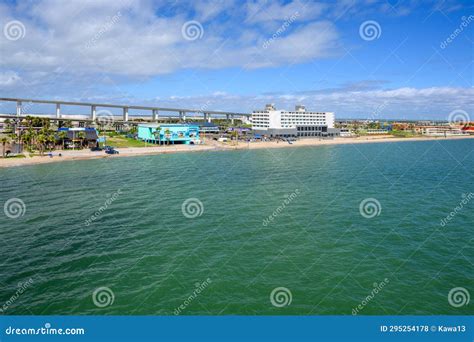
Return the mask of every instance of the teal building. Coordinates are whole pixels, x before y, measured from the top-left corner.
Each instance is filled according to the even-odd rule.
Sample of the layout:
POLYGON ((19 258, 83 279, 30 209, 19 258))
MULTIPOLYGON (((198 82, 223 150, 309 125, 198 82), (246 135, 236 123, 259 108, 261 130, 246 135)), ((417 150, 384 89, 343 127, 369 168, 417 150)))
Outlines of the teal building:
POLYGON ((199 128, 197 125, 175 124, 140 124, 138 127, 138 139, 151 143, 162 144, 174 144, 178 143, 183 144, 200 144, 199 135, 199 128))

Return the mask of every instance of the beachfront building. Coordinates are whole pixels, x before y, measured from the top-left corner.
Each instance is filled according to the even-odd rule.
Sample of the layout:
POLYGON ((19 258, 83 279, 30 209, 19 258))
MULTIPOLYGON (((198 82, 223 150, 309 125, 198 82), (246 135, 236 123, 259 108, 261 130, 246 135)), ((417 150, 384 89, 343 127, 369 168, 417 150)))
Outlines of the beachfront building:
POLYGON ((97 146, 98 140, 98 132, 95 128, 91 127, 74 127, 72 128, 62 127, 58 129, 56 137, 57 143, 61 142, 67 148, 89 147, 93 147, 97 146), (65 132, 64 137, 59 133, 65 132))
POLYGON ((195 125, 179 124, 138 124, 138 139, 151 143, 162 144, 197 144, 200 142, 199 137, 199 127, 195 125))
POLYGON ((338 134, 342 137, 352 137, 356 136, 356 135, 353 130, 352 130, 348 128, 340 128, 340 133, 338 134))
POLYGON ((334 129, 334 113, 330 112, 320 112, 306 111, 305 107, 301 105, 297 105, 294 111, 277 110, 273 104, 267 104, 265 110, 254 111, 252 114, 252 128, 255 133, 272 137, 333 137, 339 135, 339 129, 334 129))
POLYGON ((195 122, 189 123, 189 125, 194 126, 198 126, 199 130, 199 133, 202 134, 208 133, 209 134, 216 134, 220 132, 219 126, 211 122, 201 121, 197 121, 199 122, 195 122))
POLYGON ((422 135, 431 136, 455 136, 462 135, 466 134, 462 129, 461 127, 454 127, 447 125, 443 125, 439 126, 419 126, 415 127, 415 131, 422 134, 422 135))
POLYGON ((462 131, 466 134, 474 135, 474 123, 469 123, 465 125, 462 129, 462 131))
POLYGON ((365 132, 369 135, 384 135, 389 134, 390 131, 386 129, 370 129, 370 128, 365 132))

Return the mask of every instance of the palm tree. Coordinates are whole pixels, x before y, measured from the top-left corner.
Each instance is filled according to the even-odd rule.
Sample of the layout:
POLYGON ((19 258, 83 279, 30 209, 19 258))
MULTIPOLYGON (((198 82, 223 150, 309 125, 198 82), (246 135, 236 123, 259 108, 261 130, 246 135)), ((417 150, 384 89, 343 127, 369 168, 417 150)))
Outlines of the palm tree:
POLYGON ((19 138, 18 137, 16 133, 13 132, 9 134, 9 138, 15 141, 19 138))
POLYGON ((37 132, 34 129, 30 128, 24 132, 21 137, 24 143, 26 143, 28 150, 30 150, 31 151, 37 136, 37 132))
POLYGON ((161 142, 161 127, 158 126, 153 133, 154 137, 155 135, 155 141, 157 137, 160 144, 161 142))
POLYGON ((129 133, 135 135, 137 132, 138 131, 137 126, 132 126, 129 131, 129 133))
POLYGON ((237 146, 238 144, 238 132, 237 130, 233 130, 232 132, 232 136, 234 139, 236 143, 237 146))
POLYGON ((166 140, 168 141, 168 145, 169 145, 170 139, 171 131, 167 128, 165 131, 166 140))
POLYGON ((2 155, 4 159, 6 154, 5 148, 6 150, 6 145, 9 141, 10 140, 6 137, 2 137, 0 140, 2 144, 3 149, 2 151, 2 155))
POLYGON ((84 142, 85 136, 84 132, 80 131, 77 135, 77 138, 81 140, 81 144, 80 145, 82 149, 82 147, 84 142))
POLYGON ((39 147, 41 157, 44 153, 45 144, 47 143, 47 136, 42 132, 40 132, 37 137, 37 140, 39 147))
POLYGON ((49 149, 50 151, 54 149, 55 147, 56 138, 53 132, 54 131, 48 130, 47 140, 49 149))
POLYGON ((64 151, 65 147, 65 140, 67 137, 67 132, 65 131, 61 131, 58 133, 58 137, 62 142, 62 148, 64 151))
POLYGON ((7 130, 11 131, 12 129, 12 124, 11 120, 7 118, 8 119, 5 119, 4 123, 6 127, 7 130))
POLYGON ((29 133, 28 131, 24 131, 23 134, 20 135, 20 142, 24 144, 26 144, 27 148, 28 148, 29 137, 29 133))

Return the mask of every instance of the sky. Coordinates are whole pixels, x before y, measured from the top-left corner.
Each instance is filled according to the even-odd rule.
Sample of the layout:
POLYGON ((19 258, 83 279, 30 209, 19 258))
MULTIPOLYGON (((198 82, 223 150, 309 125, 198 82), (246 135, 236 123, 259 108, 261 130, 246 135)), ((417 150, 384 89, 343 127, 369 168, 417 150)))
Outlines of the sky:
MULTIPOLYGON (((452 112, 460 112, 474 120, 473 58, 474 54, 474 1, 434 0, 419 1, 411 0, 272 1, 190 1, 70 0, 40 0, 36 1, 1 1, 0 9, 0 97, 28 98, 209 109, 248 112, 262 108, 268 103, 274 103, 278 109, 290 109, 301 103, 309 110, 334 112, 337 118, 392 119, 447 119, 452 112)), ((0 111, 4 112, 14 110, 3 102, 0 111)))

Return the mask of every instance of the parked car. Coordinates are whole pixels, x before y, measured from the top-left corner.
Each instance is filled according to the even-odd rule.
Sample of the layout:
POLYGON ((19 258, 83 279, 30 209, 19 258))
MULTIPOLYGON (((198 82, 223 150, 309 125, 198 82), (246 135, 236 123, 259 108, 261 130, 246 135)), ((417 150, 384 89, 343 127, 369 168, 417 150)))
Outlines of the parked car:
POLYGON ((110 149, 106 149, 105 152, 107 154, 119 154, 119 152, 113 148, 108 148, 110 149))
POLYGON ((90 151, 100 151, 104 150, 100 147, 96 146, 92 147, 91 146, 90 151))

